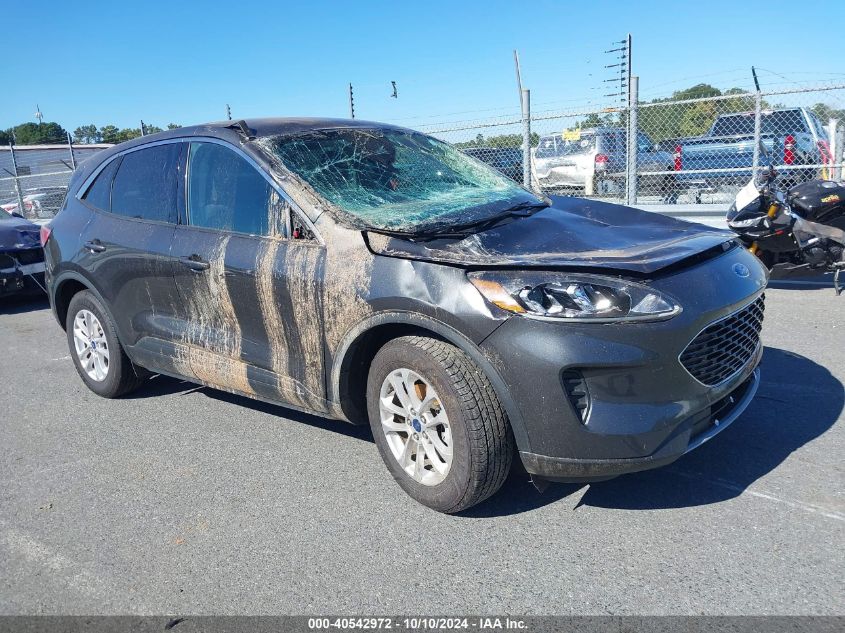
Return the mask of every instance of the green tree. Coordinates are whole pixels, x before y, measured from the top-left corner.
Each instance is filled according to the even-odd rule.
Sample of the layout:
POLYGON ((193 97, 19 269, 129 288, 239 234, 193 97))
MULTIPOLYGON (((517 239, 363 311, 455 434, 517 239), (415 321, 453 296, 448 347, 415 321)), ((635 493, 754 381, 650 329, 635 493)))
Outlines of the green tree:
POLYGON ((133 139, 141 136, 141 132, 140 128, 124 128, 119 130, 116 136, 117 140, 115 142, 119 143, 133 139))
POLYGON ((24 123, 16 126, 12 129, 16 143, 22 145, 48 144, 67 143, 67 132, 58 123, 52 122, 46 123, 24 123))
POLYGON ((831 118, 838 119, 840 125, 845 123, 845 110, 841 109, 837 109, 829 105, 822 103, 818 103, 811 107, 811 111, 817 115, 821 121, 823 125, 827 126, 831 118))
POLYGON ((167 126, 167 129, 170 130, 181 128, 182 126, 178 124, 173 123, 169 123, 167 126))
MULTIPOLYGON (((698 84, 694 86, 674 92, 671 97, 651 101, 652 106, 639 108, 638 127, 654 141, 657 142, 691 136, 699 136, 707 133, 718 116, 723 114, 752 111, 754 107, 753 99, 739 95, 746 94, 741 88, 731 88, 723 92, 710 84, 698 84), (676 101, 690 100, 731 95, 738 96, 734 98, 680 104, 676 101)), ((770 107, 764 100, 763 107, 770 107)))
POLYGON ((116 126, 112 125, 107 125, 102 127, 99 131, 100 136, 103 143, 115 144, 121 141, 118 138, 120 131, 116 126))
POLYGON ((164 131, 160 127, 150 124, 145 124, 144 127, 145 134, 152 134, 164 131))
POLYGON ((11 142, 11 137, 10 130, 0 130, 0 145, 9 145, 11 142))
MULTIPOLYGON (((455 147, 460 149, 477 148, 518 148, 522 147, 522 134, 509 134, 486 137, 479 133, 473 140, 454 143, 455 147)), ((531 145, 536 147, 539 143, 539 133, 531 132, 531 145)))
POLYGON ((99 143, 102 139, 101 133, 94 124, 80 126, 73 131, 73 137, 75 142, 88 144, 93 143, 99 143))

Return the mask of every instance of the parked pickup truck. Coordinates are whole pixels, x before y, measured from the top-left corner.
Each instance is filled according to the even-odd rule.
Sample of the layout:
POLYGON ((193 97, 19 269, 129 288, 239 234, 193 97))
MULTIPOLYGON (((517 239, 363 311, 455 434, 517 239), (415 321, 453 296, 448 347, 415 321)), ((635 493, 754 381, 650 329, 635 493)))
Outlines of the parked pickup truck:
MULTIPOLYGON (((718 115, 706 136, 666 140, 660 144, 663 149, 673 152, 676 181, 680 188, 692 188, 714 189, 721 185, 734 185, 748 182, 753 168, 755 112, 742 112, 718 115)), ((829 148, 827 134, 817 116, 806 108, 769 109, 762 112, 760 164, 765 165, 770 161, 775 165, 791 166, 823 164, 829 160, 829 148)), ((791 181, 800 182, 817 177, 819 167, 787 168, 782 171, 791 181)))

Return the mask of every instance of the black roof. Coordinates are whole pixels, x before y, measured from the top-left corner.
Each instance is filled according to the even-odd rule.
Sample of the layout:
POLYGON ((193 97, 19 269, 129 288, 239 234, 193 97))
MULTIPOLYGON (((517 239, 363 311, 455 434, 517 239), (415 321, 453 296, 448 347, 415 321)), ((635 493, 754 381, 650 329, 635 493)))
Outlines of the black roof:
POLYGON ((352 128, 403 129, 397 126, 383 123, 353 119, 290 117, 270 117, 235 120, 227 120, 177 128, 137 138, 122 144, 122 148, 168 138, 190 136, 208 136, 224 138, 241 137, 237 127, 242 120, 250 130, 250 135, 258 138, 286 134, 292 134, 322 129, 352 128))
POLYGON ((140 137, 115 145, 108 149, 96 154, 94 160, 85 161, 77 174, 82 178, 87 178, 88 174, 111 155, 121 152, 129 148, 165 139, 197 136, 214 137, 237 143, 244 141, 244 136, 239 130, 238 122, 243 121, 250 130, 250 136, 257 138, 287 134, 293 134, 322 129, 352 128, 367 129, 386 129, 403 130, 401 127, 383 123, 352 119, 293 117, 269 117, 234 120, 227 120, 182 127, 140 137))

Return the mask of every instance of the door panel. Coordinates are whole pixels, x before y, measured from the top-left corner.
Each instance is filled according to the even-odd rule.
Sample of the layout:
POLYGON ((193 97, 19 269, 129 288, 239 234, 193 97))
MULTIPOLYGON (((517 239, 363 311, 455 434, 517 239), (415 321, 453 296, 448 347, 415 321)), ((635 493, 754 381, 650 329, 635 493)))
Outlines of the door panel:
POLYGON ((287 403, 314 411, 326 411, 321 312, 320 307, 323 247, 316 243, 284 239, 281 219, 287 211, 287 205, 254 166, 226 146, 206 147, 207 143, 192 143, 189 161, 188 226, 177 226, 173 241, 176 286, 182 300, 180 357, 199 381, 229 390, 287 403), (245 234, 235 230, 241 228, 267 235, 245 234))
POLYGON ((93 221, 89 223, 82 235, 79 264, 88 271, 111 310, 116 323, 121 341, 128 346, 133 346, 143 337, 169 338, 173 311, 179 300, 174 282, 170 245, 175 226, 144 222, 98 212, 93 221))
MULTIPOLYGON (((83 203, 96 211, 81 235, 78 264, 89 272, 112 312, 121 340, 133 357, 133 347, 147 336, 172 341, 172 326, 179 299, 173 279, 173 261, 170 254, 171 241, 178 215, 183 168, 182 143, 169 143, 139 149, 126 154, 105 167, 83 196, 83 203)), ((141 363, 153 370, 160 368, 155 359, 145 359, 141 363)))

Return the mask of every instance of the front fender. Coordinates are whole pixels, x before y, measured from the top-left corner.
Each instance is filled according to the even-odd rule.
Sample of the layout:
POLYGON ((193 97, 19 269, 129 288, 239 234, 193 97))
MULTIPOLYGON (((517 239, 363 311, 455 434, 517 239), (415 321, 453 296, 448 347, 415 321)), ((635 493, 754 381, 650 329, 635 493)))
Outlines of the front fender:
POLYGON ((385 325, 400 325, 416 327, 431 332, 459 348, 471 358, 485 374, 490 381, 499 400, 507 413, 519 451, 530 451, 528 437, 519 409, 515 404, 510 394, 510 390, 500 374, 476 343, 452 327, 436 319, 411 312, 391 311, 377 313, 362 320, 344 336, 332 357, 328 383, 328 395, 336 416, 345 419, 345 415, 340 408, 341 395, 341 374, 344 361, 357 342, 370 331, 385 325))

